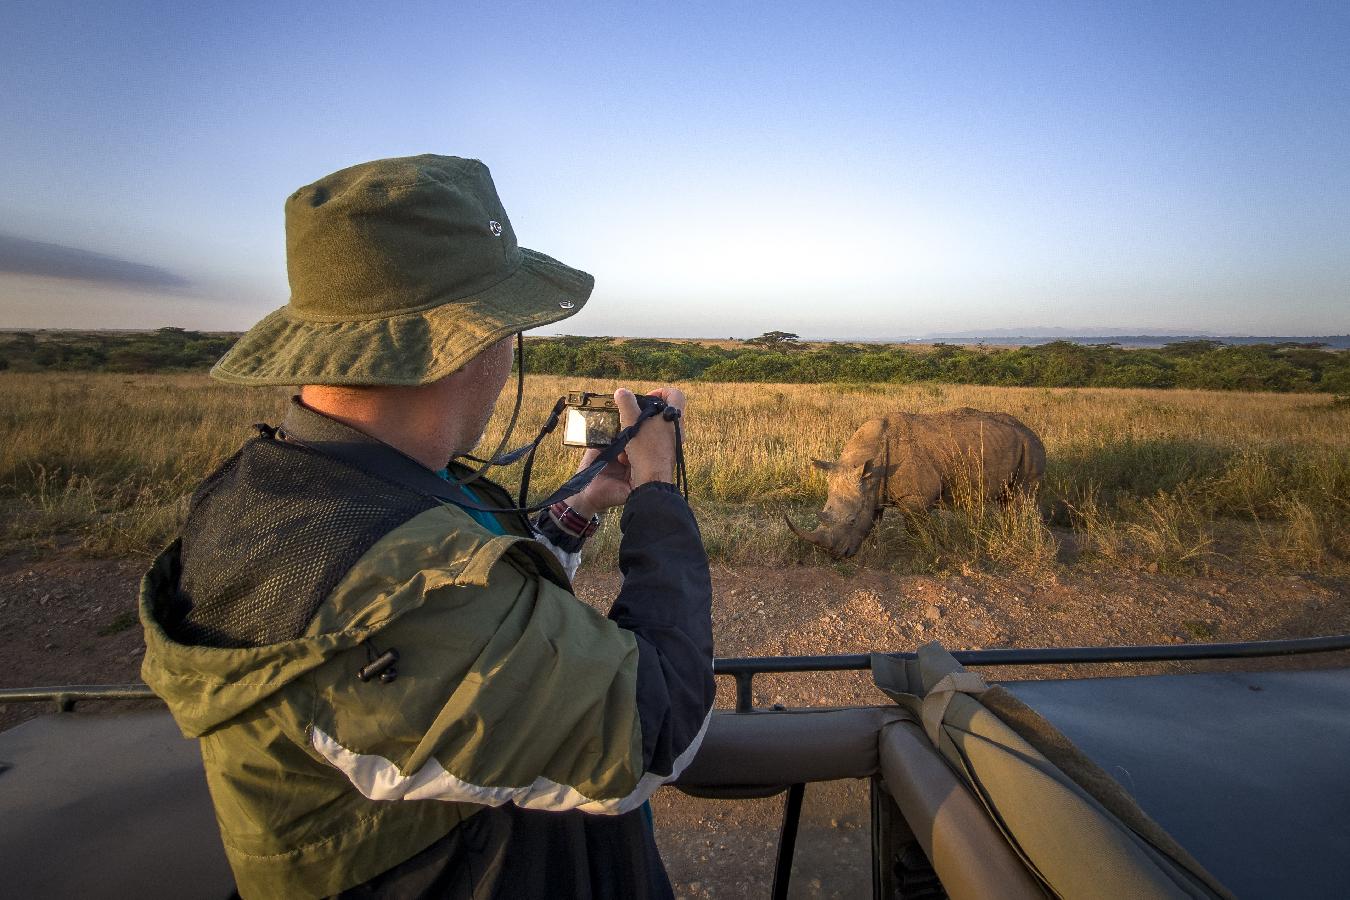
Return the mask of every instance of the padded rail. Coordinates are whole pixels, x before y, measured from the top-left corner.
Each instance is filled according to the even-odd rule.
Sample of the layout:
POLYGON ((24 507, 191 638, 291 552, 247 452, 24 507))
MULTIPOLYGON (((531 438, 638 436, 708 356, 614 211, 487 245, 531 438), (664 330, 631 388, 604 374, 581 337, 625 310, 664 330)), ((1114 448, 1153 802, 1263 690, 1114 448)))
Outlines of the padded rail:
MULTIPOLYGON (((47 715, 0 733, 0 758, 10 767, 0 775, 6 815, 0 817, 0 870, 17 896, 98 896, 117 886, 116 893, 147 898, 227 896, 231 882, 221 848, 196 742, 183 739, 166 711, 149 710, 114 716, 47 715), (51 848, 67 848, 79 854, 81 865, 64 865, 51 848)), ((724 711, 715 714, 698 756, 675 784, 690 793, 724 799, 773 794, 797 786, 796 807, 789 803, 779 854, 776 896, 785 895, 802 783, 874 776, 879 770, 877 736, 880 729, 905 717, 896 707, 795 710, 747 716, 724 711)))
POLYGON ((884 784, 931 863, 951 900, 979 900, 990 897, 1043 900, 1044 894, 981 805, 936 752, 917 724, 902 720, 883 728, 879 740, 879 758, 884 784))
POLYGON ((792 784, 869 777, 879 772, 877 734, 884 725, 904 719, 907 715, 897 707, 852 707, 844 708, 814 708, 769 712, 748 716, 725 711, 716 712, 695 759, 676 781, 674 785, 694 795, 726 799, 773 794, 792 784))

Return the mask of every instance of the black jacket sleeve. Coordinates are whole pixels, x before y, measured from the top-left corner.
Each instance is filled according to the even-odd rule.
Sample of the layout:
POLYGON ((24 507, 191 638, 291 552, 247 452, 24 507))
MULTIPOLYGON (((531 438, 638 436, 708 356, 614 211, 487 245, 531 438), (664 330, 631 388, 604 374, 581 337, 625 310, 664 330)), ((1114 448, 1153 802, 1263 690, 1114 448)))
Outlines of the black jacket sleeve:
POLYGON ((713 704, 715 689, 712 673, 711 582, 707 558, 693 513, 672 484, 653 482, 635 488, 625 505, 620 523, 623 534, 618 559, 624 582, 608 616, 618 625, 636 634, 638 646, 637 702, 642 735, 644 771, 663 777, 674 776, 692 758, 713 704))

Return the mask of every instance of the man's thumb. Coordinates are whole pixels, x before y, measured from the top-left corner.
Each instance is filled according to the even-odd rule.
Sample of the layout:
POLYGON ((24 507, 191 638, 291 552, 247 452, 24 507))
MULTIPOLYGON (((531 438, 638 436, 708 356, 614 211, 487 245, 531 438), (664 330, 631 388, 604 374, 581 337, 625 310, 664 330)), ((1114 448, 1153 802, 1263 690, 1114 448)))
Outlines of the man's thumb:
POLYGON ((627 427, 636 422, 640 414, 640 408, 633 393, 627 389, 621 388, 615 391, 614 398, 619 411, 621 427, 627 427))

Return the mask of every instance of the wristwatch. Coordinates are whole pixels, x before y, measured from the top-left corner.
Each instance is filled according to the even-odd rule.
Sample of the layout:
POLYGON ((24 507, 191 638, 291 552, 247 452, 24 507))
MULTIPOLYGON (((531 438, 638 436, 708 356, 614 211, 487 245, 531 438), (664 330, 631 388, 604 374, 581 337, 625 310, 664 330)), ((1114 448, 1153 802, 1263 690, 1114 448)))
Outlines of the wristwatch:
POLYGON ((536 531, 564 552, 571 553, 578 552, 586 539, 598 529, 601 519, 597 514, 588 521, 580 515, 563 501, 559 501, 539 513, 533 524, 536 531))
POLYGON ((590 536, 598 529, 600 522, 598 514, 592 516, 590 520, 586 520, 564 501, 559 501, 548 508, 548 512, 563 530, 573 535, 584 539, 590 536))

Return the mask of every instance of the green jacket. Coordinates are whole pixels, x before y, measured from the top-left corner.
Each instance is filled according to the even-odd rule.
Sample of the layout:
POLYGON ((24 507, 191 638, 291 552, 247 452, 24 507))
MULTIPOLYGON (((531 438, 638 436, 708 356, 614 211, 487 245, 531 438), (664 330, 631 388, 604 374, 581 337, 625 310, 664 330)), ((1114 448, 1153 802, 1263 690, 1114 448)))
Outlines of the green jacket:
MULTIPOLYGON (((529 809, 621 814, 636 808, 691 759, 706 728, 712 689, 706 596, 681 613, 673 643, 668 613, 625 612, 623 595, 608 619, 572 596, 567 576, 548 548, 522 533, 496 537, 455 505, 422 498, 424 508, 386 530, 388 515, 366 529, 368 546, 347 567, 339 557, 333 582, 295 631, 247 639, 230 630, 241 609, 260 621, 259 598, 289 608, 304 598, 292 566, 267 568, 326 520, 322 509, 353 510, 352 497, 368 498, 356 470, 313 450, 266 436, 251 441, 197 493, 184 535, 160 555, 142 581, 140 609, 147 645, 142 677, 166 700, 185 737, 198 738, 226 852, 244 897, 326 896, 369 880, 427 847, 483 808, 510 803, 529 809), (397 650, 396 678, 361 680, 359 670, 391 647, 397 650), (199 568, 208 539, 227 579, 184 579, 184 563, 199 568), (229 609, 211 630, 186 628, 194 610, 220 601, 229 609), (326 485, 347 499, 306 511, 311 484, 326 485), (220 523, 240 519, 239 507, 254 518, 232 530, 220 523), (267 589, 289 577, 285 591, 267 589)), ((679 496, 656 490, 635 492, 624 517, 627 528, 641 503, 669 504, 679 496)), ((629 565, 646 550, 629 547, 629 565)))

